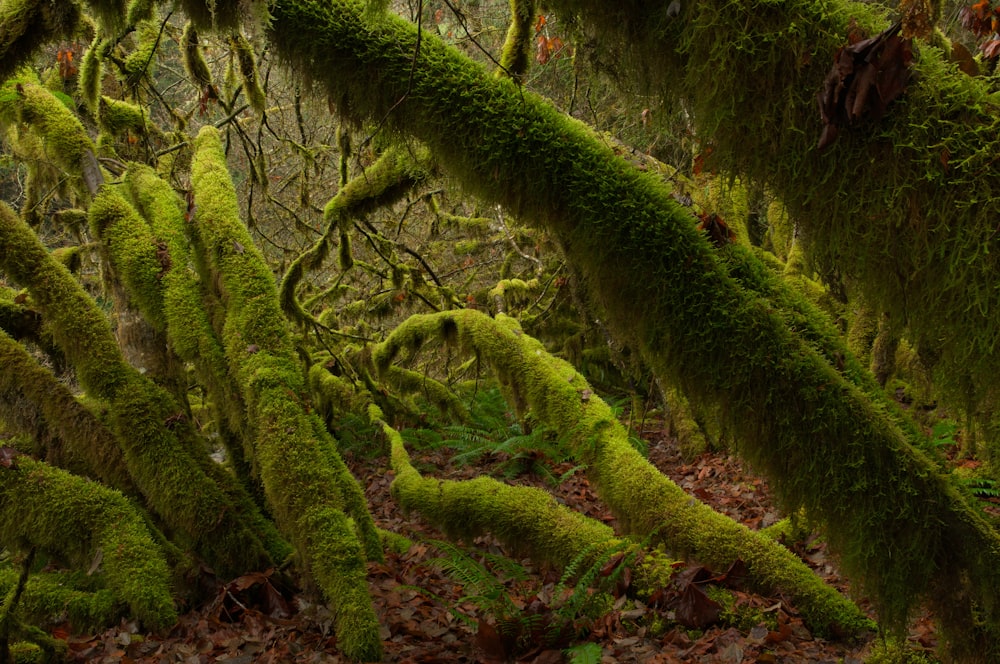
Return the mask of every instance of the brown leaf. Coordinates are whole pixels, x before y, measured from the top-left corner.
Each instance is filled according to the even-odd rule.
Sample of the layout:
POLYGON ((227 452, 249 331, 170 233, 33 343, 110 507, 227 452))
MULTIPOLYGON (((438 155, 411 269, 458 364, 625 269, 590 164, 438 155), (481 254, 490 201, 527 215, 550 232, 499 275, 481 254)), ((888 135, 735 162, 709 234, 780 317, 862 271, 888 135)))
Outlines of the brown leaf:
POLYGON ((0 447, 0 466, 7 468, 17 468, 14 459, 23 454, 14 448, 9 446, 0 447))
POLYGON ((839 128, 866 118, 878 121, 884 115, 890 103, 904 93, 910 78, 910 65, 912 61, 912 40, 899 37, 901 24, 897 23, 875 37, 859 41, 840 48, 834 56, 834 65, 824 81, 823 88, 816 98, 824 126, 817 148, 823 149, 833 143, 839 133, 839 128))
POLYGON ((730 566, 724 575, 724 583, 728 588, 736 590, 741 590, 746 588, 747 583, 749 576, 749 571, 745 562, 738 557, 730 566))
POLYGON ((788 624, 784 623, 779 626, 778 631, 770 631, 765 638, 765 643, 772 645, 787 640, 792 634, 792 629, 788 624))
POLYGON ((953 42, 951 47, 950 60, 956 63, 961 71, 970 76, 978 76, 980 72, 978 65, 969 49, 959 42, 953 42))
POLYGON ((495 627, 483 619, 479 619, 478 628, 476 635, 476 643, 483 653, 483 661, 486 664, 503 664, 506 660, 506 649, 503 640, 495 627))
POLYGON ((722 610, 721 605, 708 597, 695 583, 689 583, 683 592, 675 612, 675 616, 678 622, 686 627, 696 629, 704 629, 717 621, 722 610))

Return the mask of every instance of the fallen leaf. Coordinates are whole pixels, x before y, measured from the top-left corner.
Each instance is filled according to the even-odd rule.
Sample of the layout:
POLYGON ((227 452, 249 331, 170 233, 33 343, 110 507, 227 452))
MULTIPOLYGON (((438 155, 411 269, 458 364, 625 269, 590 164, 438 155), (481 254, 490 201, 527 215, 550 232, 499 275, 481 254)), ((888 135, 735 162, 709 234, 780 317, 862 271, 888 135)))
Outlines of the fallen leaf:
POLYGON ((722 606, 710 598, 694 583, 690 583, 684 590, 675 611, 675 616, 678 622, 686 627, 696 629, 703 629, 715 623, 721 614, 722 606))

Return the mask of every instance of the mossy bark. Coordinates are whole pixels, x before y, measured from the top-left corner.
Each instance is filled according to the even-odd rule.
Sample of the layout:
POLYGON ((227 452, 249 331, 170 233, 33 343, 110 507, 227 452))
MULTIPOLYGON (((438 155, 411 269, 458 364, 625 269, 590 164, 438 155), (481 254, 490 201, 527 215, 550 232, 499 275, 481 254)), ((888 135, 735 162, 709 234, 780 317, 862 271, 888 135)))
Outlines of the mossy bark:
POLYGON ((153 629, 165 628, 173 624, 177 618, 170 592, 169 573, 163 554, 155 544, 142 518, 120 493, 24 456, 19 456, 0 470, 0 532, 4 545, 12 548, 37 547, 84 568, 91 565, 98 554, 104 578, 117 597, 128 603, 133 614, 153 629))
POLYGON ((871 624, 859 609, 828 586, 783 546, 750 530, 697 501, 648 463, 628 442, 628 434, 612 412, 571 365, 546 353, 540 343, 524 334, 515 320, 501 316, 495 321, 474 310, 414 316, 399 326, 375 352, 374 361, 383 370, 402 352, 412 352, 433 338, 455 341, 493 367, 499 379, 540 422, 561 432, 574 455, 588 466, 588 476, 626 531, 664 544, 673 552, 688 554, 715 568, 725 569, 742 558, 756 584, 786 593, 813 628, 826 633, 839 631, 856 632, 871 624))
POLYGON ((359 486, 337 453, 333 441, 316 415, 304 409, 305 383, 280 306, 273 276, 239 218, 236 198, 217 129, 206 127, 197 136, 192 171, 196 217, 209 259, 220 278, 226 306, 224 337, 226 356, 240 382, 254 430, 252 460, 278 524, 297 547, 306 566, 334 610, 340 648, 352 659, 367 660, 380 658, 382 653, 378 624, 367 592, 365 558, 380 559, 382 548, 359 486))
POLYGON ((53 336, 75 368, 81 384, 90 396, 107 404, 109 426, 123 452, 130 476, 150 506, 178 536, 190 539, 194 548, 222 575, 236 574, 270 565, 270 558, 256 535, 247 524, 251 516, 236 507, 214 479, 206 475, 207 454, 169 429, 165 424, 180 411, 174 399, 124 361, 104 315, 67 270, 55 261, 30 229, 6 205, 0 206, 0 266, 9 277, 26 286, 52 328, 53 336))
MULTIPOLYGON (((412 26, 388 17, 374 25, 363 20, 360 4, 348 1, 284 0, 273 7, 269 35, 280 56, 305 70, 359 116, 384 117, 392 128, 411 133, 429 145, 440 164, 469 190, 548 230, 562 241, 568 260, 577 264, 594 297, 610 315, 613 330, 634 342, 658 374, 682 385, 691 397, 721 404, 746 456, 768 475, 788 508, 802 507, 825 525, 848 570, 877 601, 882 619, 899 627, 920 598, 947 609, 954 602, 978 608, 985 624, 1000 625, 1000 537, 882 412, 786 323, 774 305, 736 282, 663 183, 616 158, 589 130, 468 61, 426 34, 415 66, 411 56, 416 37, 412 26), (956 590, 962 577, 976 579, 968 594, 956 590)), ((627 16, 637 3, 571 3, 602 15, 601 26, 649 34, 668 14, 644 25, 627 16)), ((953 93, 977 84, 960 82, 940 68, 926 70, 928 79, 947 81, 953 93)), ((726 23, 725 36, 737 42, 728 8, 713 8, 715 20, 726 23)), ((757 127, 735 126, 734 143, 766 135, 757 127)), ((774 112, 774 101, 749 92, 728 98, 723 107, 736 109, 731 100, 752 98, 774 112)), ((800 155, 809 153, 814 139, 800 132, 791 144, 800 155)), ((808 97, 813 118, 815 87, 789 90, 796 102, 808 97)), ((786 66, 791 69, 815 46, 796 37, 801 52, 786 66)), ((768 80, 788 75, 772 62, 765 67, 768 80)), ((711 40, 697 48, 706 62, 714 62, 711 40)), ((777 33, 764 36, 765 43, 786 53, 777 33)), ((786 25, 784 3, 767 7, 786 25)), ((818 200, 830 207, 846 198, 836 193, 818 200)), ((948 625, 960 635, 969 625, 957 619, 948 625)), ((682 7, 701 13, 704 3, 682 3, 682 7)), ((841 169, 855 183, 856 167, 841 169)), ((756 85, 755 76, 744 76, 744 85, 756 85)), ((705 79, 706 91, 718 87, 705 79)))
POLYGON ((40 456, 59 466, 102 481, 109 486, 137 496, 137 491, 128 472, 122 453, 112 434, 87 407, 83 405, 53 373, 44 367, 21 345, 0 331, 0 419, 8 431, 28 434, 42 447, 40 456))
MULTIPOLYGON (((368 411, 373 422, 381 426, 390 443, 391 466, 396 475, 390 488, 393 496, 406 511, 414 511, 452 538, 468 540, 486 533, 493 535, 513 552, 562 572, 573 565, 579 573, 596 563, 603 553, 611 551, 638 550, 638 544, 617 537, 612 528, 561 505, 548 492, 531 487, 511 486, 487 477, 464 481, 436 480, 422 477, 412 465, 400 434, 386 423, 377 407, 371 406, 368 411)), ((672 574, 671 562, 660 556, 652 555, 630 588, 641 597, 647 597, 661 586, 672 574)))

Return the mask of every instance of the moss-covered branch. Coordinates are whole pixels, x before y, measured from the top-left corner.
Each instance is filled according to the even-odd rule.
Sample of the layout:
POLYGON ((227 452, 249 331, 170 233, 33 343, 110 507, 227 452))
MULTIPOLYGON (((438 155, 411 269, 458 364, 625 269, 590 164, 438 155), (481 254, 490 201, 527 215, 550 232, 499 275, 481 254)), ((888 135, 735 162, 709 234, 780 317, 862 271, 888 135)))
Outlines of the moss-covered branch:
POLYGON ((10 278, 26 286, 51 326, 53 337, 76 369, 81 384, 89 395, 107 404, 109 426, 123 452, 131 477, 150 506, 177 535, 191 539, 195 548, 220 574, 234 574, 268 565, 270 559, 257 535, 250 530, 244 515, 205 472, 196 455, 207 457, 203 449, 194 449, 165 425, 181 411, 175 400, 124 361, 105 316, 69 272, 50 255, 32 231, 5 205, 0 207, 0 266, 10 278))
MULTIPOLYGON (((532 487, 511 486, 487 477, 464 481, 435 480, 422 477, 412 465, 400 434, 386 423, 377 407, 370 406, 369 414, 374 423, 380 425, 390 442, 391 466, 396 475, 391 487, 392 495, 406 511, 415 511, 450 537, 468 540, 488 532, 513 551, 561 571, 573 563, 584 569, 606 551, 620 550, 626 541, 617 537, 612 528, 561 505, 549 493, 532 487)), ((663 583, 672 573, 669 561, 653 555, 647 562, 645 573, 636 579, 633 588, 641 596, 647 596, 658 589, 652 583, 663 583)), ((627 543, 633 550, 639 546, 634 543, 627 543)))
POLYGON ((304 310, 295 295, 295 290, 307 272, 318 269, 328 255, 335 233, 339 233, 341 252, 341 269, 345 270, 350 267, 349 228, 352 220, 397 201, 418 182, 426 176, 428 161, 426 150, 418 149, 416 153, 404 147, 395 147, 384 152, 377 161, 353 179, 347 182, 334 197, 329 200, 324 209, 324 221, 329 225, 323 236, 292 262, 282 280, 280 288, 280 297, 282 309, 293 321, 308 322, 313 320, 310 314, 304 310))
POLYGON ((690 111, 700 137, 712 148, 711 165, 765 183, 786 205, 814 263, 848 276, 873 307, 906 324, 920 351, 936 360, 939 383, 961 407, 974 408, 976 399, 992 397, 1000 361, 1000 321, 991 314, 999 305, 996 219, 1000 210, 1000 175, 996 168, 998 112, 995 82, 988 77, 969 77, 948 60, 947 47, 918 41, 909 87, 878 122, 867 120, 842 128, 835 144, 822 151, 815 148, 823 128, 815 100, 852 23, 874 35, 891 22, 883 5, 845 0, 798 0, 776 3, 714 1, 681 3, 682 12, 672 18, 666 10, 671 1, 606 3, 596 0, 557 0, 549 6, 574 19, 603 62, 627 69, 667 105, 678 103, 690 111), (972 377, 976 393, 968 395, 967 376, 972 377))
POLYGON ((815 629, 857 631, 869 623, 860 610, 828 586, 783 546, 759 535, 697 501, 648 463, 628 442, 628 434, 612 412, 571 365, 546 353, 540 343, 524 334, 514 319, 501 316, 496 321, 472 309, 458 312, 413 316, 397 328, 374 353, 375 364, 385 371, 399 353, 416 351, 423 343, 436 338, 457 342, 489 364, 513 395, 514 402, 528 408, 540 422, 559 431, 576 457, 588 465, 588 472, 599 493, 628 532, 664 543, 671 551, 688 554, 717 569, 727 568, 738 559, 743 559, 756 583, 786 593, 815 629))
POLYGON ((130 477, 121 451, 110 432, 70 391, 52 372, 44 367, 20 344, 0 330, 0 419, 8 431, 27 434, 46 448, 40 451, 45 458, 57 465, 100 480, 112 487, 133 495, 137 492, 130 477))
MULTIPOLYGON (((919 597, 933 600, 957 635, 968 631, 973 604, 988 625, 1000 625, 1000 539, 989 525, 873 405, 790 327, 771 303, 736 283, 666 186, 622 162, 587 129, 504 80, 499 80, 425 34, 416 68, 410 56, 416 37, 412 26, 388 17, 376 25, 364 22, 359 3, 285 0, 275 5, 269 33, 278 53, 305 70, 358 114, 385 117, 393 128, 411 133, 429 145, 441 165, 470 191, 507 206, 524 221, 538 224, 557 237, 617 333, 633 342, 658 374, 682 385, 691 397, 719 404, 746 455, 769 476, 788 508, 805 506, 811 516, 823 522, 847 569, 878 602, 883 621, 900 626, 919 597)), ((621 17, 640 3, 593 3, 609 14, 603 24, 647 29, 621 17)), ((720 107, 737 109, 748 97, 774 111, 785 107, 755 90, 720 101, 720 107)), ((735 44, 747 44, 726 8, 715 8, 715 16, 735 44)), ((816 202, 834 209, 849 197, 837 193, 816 202)), ((738 141, 765 133, 739 126, 738 141)), ((785 76, 772 62, 759 75, 785 76)), ((808 151, 814 139, 802 135, 795 144, 808 151)), ((786 3, 767 5, 769 12, 785 12, 786 3)), ((705 89, 717 88, 706 67, 705 89)), ((814 97, 808 85, 794 97, 814 97)), ((759 17, 751 11, 744 19, 757 26, 759 17)), ((782 36, 768 33, 766 43, 774 45, 782 36)), ((847 176, 858 171, 852 166, 836 171, 847 176)), ((892 170, 907 160, 891 160, 892 170)), ((799 55, 812 52, 811 40, 799 55)), ((942 71, 945 81, 960 83, 942 71)), ((718 62, 706 52, 704 62, 718 62)))
POLYGON ((225 354, 240 382, 255 432, 251 457, 279 527, 289 535, 334 610, 340 646, 349 657, 361 660, 380 659, 382 651, 377 622, 367 590, 364 557, 381 558, 380 543, 360 488, 336 452, 334 442, 316 415, 305 410, 306 386, 278 300, 274 277, 239 218, 237 202, 218 131, 206 126, 198 135, 192 169, 196 218, 208 258, 221 279, 227 313, 224 328, 225 354))
POLYGON ((84 568, 91 566, 98 555, 106 583, 115 595, 128 604, 133 614, 154 629, 170 626, 177 620, 169 585, 169 571, 162 553, 155 544, 142 518, 119 493, 24 456, 18 456, 6 467, 0 468, 0 534, 6 547, 36 546, 84 568))

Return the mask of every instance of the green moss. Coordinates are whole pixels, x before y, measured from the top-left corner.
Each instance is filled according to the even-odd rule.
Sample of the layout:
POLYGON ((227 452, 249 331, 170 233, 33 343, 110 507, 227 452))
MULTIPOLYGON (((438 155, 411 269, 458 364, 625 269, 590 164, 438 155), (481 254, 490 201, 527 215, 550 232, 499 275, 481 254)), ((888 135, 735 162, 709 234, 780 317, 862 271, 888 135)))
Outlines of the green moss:
MULTIPOLYGON (((48 626, 69 622, 73 631, 82 632, 101 629, 113 625, 123 616, 126 606, 120 598, 116 598, 114 592, 106 588, 82 588, 76 575, 44 572, 34 572, 29 578, 18 604, 16 617, 38 625, 48 626)), ((0 571, 0 592, 5 595, 16 585, 21 571, 9 568, 0 571)))
POLYGON ((71 561, 81 568, 88 568, 99 553, 104 579, 115 595, 128 604, 133 614, 154 630, 172 625, 176 618, 169 587, 169 574, 164 557, 153 541, 142 518, 119 493, 26 457, 18 457, 12 465, 0 472, 0 537, 7 548, 36 547, 71 561))
POLYGON ((288 534, 334 610, 340 647, 350 658, 373 659, 381 656, 378 626, 365 583, 364 553, 375 560, 381 557, 380 542, 360 488, 335 450, 335 444, 316 415, 304 409, 305 383, 278 300, 273 276, 239 218, 237 202, 217 129, 205 126, 197 136, 192 171, 197 222, 208 259, 219 276, 228 309, 223 334, 226 357, 240 383, 255 432, 252 458, 279 527, 288 534))
POLYGON ((144 135, 154 130, 155 125, 150 123, 146 110, 141 106, 127 102, 115 100, 107 97, 101 97, 99 102, 98 121, 102 130, 114 136, 118 136, 127 132, 132 132, 138 135, 144 135))
POLYGON ((204 305, 206 297, 201 285, 212 280, 207 267, 197 251, 192 251, 192 242, 196 248, 202 244, 193 227, 185 221, 180 199, 167 182, 157 176, 150 167, 135 165, 125 174, 130 193, 155 235, 166 247, 156 247, 157 252, 167 251, 159 272, 164 291, 162 316, 165 320, 171 347, 182 359, 195 365, 200 378, 209 391, 213 403, 232 431, 239 432, 245 430, 245 411, 242 398, 230 375, 222 344, 215 331, 204 305), (191 265, 199 265, 197 272, 191 265))
POLYGON ((147 321, 158 331, 163 331, 167 325, 164 315, 162 277, 170 267, 168 255, 157 256, 159 243, 146 222, 121 194, 119 188, 104 187, 95 198, 89 209, 90 226, 95 236, 100 239, 109 255, 115 271, 126 287, 131 300, 140 310, 147 321))
POLYGON ((192 83, 203 92, 213 88, 212 75, 199 46, 199 39, 197 30, 194 23, 190 21, 185 26, 180 40, 183 65, 192 83))
POLYGON ((159 22, 154 20, 147 20, 136 25, 136 45, 125 58, 123 66, 116 74, 127 87, 135 89, 144 78, 153 76, 157 62, 155 52, 160 43, 161 36, 159 22))
POLYGON ((138 25, 145 21, 149 21, 155 18, 155 13, 157 4, 157 0, 131 0, 128 5, 126 15, 126 25, 138 25))
POLYGON ((49 322, 54 338, 76 369, 80 383, 90 396, 106 401, 109 425, 123 451, 130 475, 152 509, 170 526, 193 540, 195 548, 220 574, 237 573, 270 562, 256 535, 249 530, 244 515, 206 474, 197 459, 208 462, 207 453, 190 439, 179 438, 164 423, 182 411, 169 395, 125 362, 103 313, 64 267, 55 262, 30 229, 6 206, 0 206, 0 265, 11 278, 26 285, 49 322))
POLYGON ((705 591, 709 598, 721 605, 722 610, 719 616, 719 621, 721 625, 734 628, 744 633, 748 632, 754 627, 761 624, 766 625, 769 630, 776 630, 778 626, 778 619, 776 613, 766 613, 759 608, 740 602, 739 598, 731 591, 717 586, 708 586, 705 591))
POLYGON ((535 17, 535 0, 509 0, 511 20, 501 54, 498 73, 508 76, 518 83, 522 83, 530 65, 531 57, 532 39, 534 35, 533 24, 535 17))
POLYGON ((716 568, 725 568, 738 559, 745 561, 755 582, 787 593, 815 630, 826 631, 834 627, 854 631, 866 628, 870 623, 861 611, 818 578, 790 552, 693 499, 641 457, 629 443, 627 433, 606 404, 592 393, 592 389, 570 365, 546 353, 540 343, 524 334, 515 320, 501 315, 495 321, 474 310, 413 316, 396 329, 372 354, 376 365, 383 371, 400 353, 412 353, 428 340, 436 338, 453 339, 491 365, 522 408, 529 407, 537 420, 562 432, 577 458, 588 466, 588 476, 625 531, 663 543, 672 552, 688 554, 716 568))
POLYGON ((94 146, 78 118, 52 93, 39 85, 28 82, 19 82, 14 85, 8 83, 0 93, 0 117, 6 125, 15 120, 28 126, 41 140, 45 153, 50 160, 71 175, 78 190, 88 192, 81 179, 85 169, 92 169, 99 178, 94 157, 94 146))
POLYGON ((264 115, 266 107, 266 101, 257 70, 256 61, 253 49, 246 37, 241 33, 236 33, 230 40, 231 47, 235 53, 243 83, 244 92, 251 106, 257 114, 264 115))
POLYGON ((31 435, 37 444, 43 444, 45 457, 60 466, 69 468, 80 474, 99 479, 110 486, 134 495, 136 490, 127 470, 121 450, 108 429, 71 392, 50 370, 43 366, 21 345, 0 331, 0 417, 10 432, 21 432, 31 435))

